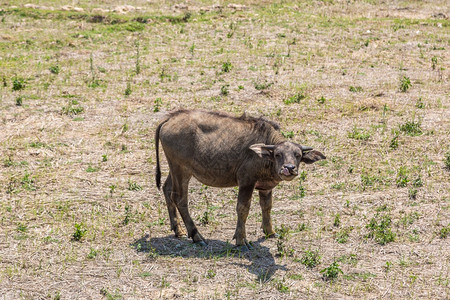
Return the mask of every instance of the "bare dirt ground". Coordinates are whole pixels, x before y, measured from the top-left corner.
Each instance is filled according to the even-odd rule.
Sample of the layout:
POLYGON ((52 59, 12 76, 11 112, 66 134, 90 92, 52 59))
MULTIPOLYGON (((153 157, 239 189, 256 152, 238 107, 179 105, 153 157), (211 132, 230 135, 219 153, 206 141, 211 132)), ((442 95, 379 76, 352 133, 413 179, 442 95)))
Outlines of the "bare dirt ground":
MULTIPOLYGON (((131 1, 125 6, 119 1, 39 1, 36 5, 22 0, 0 2, 0 299, 395 299, 448 299, 450 250, 449 175, 450 162, 449 57, 449 9, 447 1, 191 1, 131 1), (170 229, 164 198, 154 185, 154 129, 165 112, 178 108, 199 108, 266 117, 280 123, 285 137, 323 151, 328 160, 303 167, 304 172, 293 182, 281 184, 275 191, 273 219, 281 238, 266 240, 260 228, 261 216, 256 192, 247 225, 248 237, 256 249, 245 254, 234 251, 232 238, 235 226, 236 189, 215 189, 193 181, 190 188, 190 210, 209 246, 203 249, 187 239, 175 239, 170 229)), ((163 175, 169 171, 163 157, 163 175)))

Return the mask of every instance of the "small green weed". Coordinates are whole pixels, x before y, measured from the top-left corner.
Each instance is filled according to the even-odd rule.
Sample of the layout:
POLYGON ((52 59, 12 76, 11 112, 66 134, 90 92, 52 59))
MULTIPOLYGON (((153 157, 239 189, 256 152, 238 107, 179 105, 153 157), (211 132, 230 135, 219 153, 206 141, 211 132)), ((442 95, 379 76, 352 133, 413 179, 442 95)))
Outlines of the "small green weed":
POLYGON ((93 259, 97 256, 98 252, 98 251, 91 247, 90 250, 90 251, 87 256, 88 259, 93 259))
POLYGON ((127 82, 126 90, 125 88, 124 95, 127 96, 131 95, 132 92, 131 83, 129 79, 127 82))
POLYGON ((391 227, 391 217, 388 215, 381 216, 377 214, 377 215, 370 220, 369 224, 365 225, 369 232, 366 237, 372 238, 381 245, 384 245, 395 240, 395 235, 392 231, 390 227, 391 227))
POLYGON ((228 60, 226 63, 225 61, 222 65, 222 68, 221 69, 223 73, 227 73, 231 71, 233 67, 231 63, 228 60))
POLYGON ((353 86, 350 86, 349 89, 350 92, 354 92, 354 93, 358 92, 362 92, 363 90, 364 89, 360 86, 355 86, 357 87, 353 86))
POLYGON ((419 109, 424 109, 425 107, 425 105, 422 99, 422 97, 419 97, 417 101, 416 102, 415 107, 419 109))
POLYGON ((279 280, 275 279, 274 282, 276 287, 279 292, 284 293, 289 293, 289 287, 285 284, 285 280, 279 280))
POLYGON ((293 138, 294 136, 294 132, 292 131, 288 131, 284 132, 285 131, 281 132, 283 136, 283 137, 288 138, 293 138))
POLYGON ((224 84, 221 88, 220 93, 222 96, 226 96, 229 95, 229 86, 227 83, 225 86, 224 84))
POLYGON ((216 275, 216 271, 212 269, 210 269, 207 271, 206 278, 211 279, 215 277, 216 275))
POLYGON ((401 166, 398 171, 397 174, 396 183, 397 187, 406 187, 409 181, 408 176, 408 171, 406 167, 405 166, 401 166))
POLYGON ((75 231, 72 235, 72 239, 75 241, 81 241, 82 238, 86 235, 87 231, 87 230, 82 223, 77 223, 73 226, 75 226, 75 231))
POLYGON ((123 221, 122 222, 123 225, 128 225, 130 221, 132 216, 131 215, 131 208, 127 203, 125 206, 125 216, 123 221))
POLYGON ((96 172, 100 169, 90 166, 92 165, 89 165, 86 170, 86 172, 91 173, 96 172))
POLYGON ((274 82, 269 82, 265 81, 263 82, 256 82, 254 85, 255 89, 258 90, 263 90, 267 89, 274 84, 272 83, 274 82))
POLYGON ((352 131, 348 133, 348 137, 353 139, 365 141, 369 140, 371 136, 370 132, 369 132, 366 130, 359 128, 358 128, 355 126, 352 131))
POLYGON ((415 188, 410 188, 408 191, 408 195, 409 199, 414 200, 416 200, 418 192, 419 191, 415 188))
POLYGON ((309 268, 313 268, 319 264, 320 264, 321 258, 321 257, 318 250, 312 251, 313 250, 308 250, 306 251, 305 251, 300 261, 302 264, 309 268))
POLYGON ((398 144, 398 137, 399 137, 398 133, 396 133, 393 138, 392 138, 390 142, 389 147, 393 150, 397 149, 399 145, 398 144))
POLYGON ((137 183, 133 181, 129 180, 128 183, 128 190, 133 191, 138 191, 142 190, 142 187, 137 183))
POLYGON ((28 226, 25 224, 19 223, 17 226, 17 230, 20 232, 24 233, 28 231, 28 226))
POLYGON ((400 131, 410 136, 418 136, 422 135, 421 123, 418 121, 410 120, 412 121, 408 121, 405 123, 400 125, 399 127, 400 131))
POLYGON ((399 88, 401 92, 406 92, 411 86, 411 82, 409 77, 403 76, 400 79, 400 83, 399 88))
POLYGON ((50 66, 49 69, 49 70, 51 73, 56 75, 60 73, 60 69, 61 70, 59 65, 52 65, 54 66, 50 66))
POLYGON ((353 227, 352 226, 341 229, 336 235, 336 240, 337 242, 342 244, 347 243, 347 242, 349 238, 350 233, 353 229, 353 227))
POLYGON ((159 112, 161 108, 162 104, 162 99, 160 98, 156 98, 154 102, 153 112, 159 112))
POLYGON ((35 181, 34 177, 32 177, 27 171, 23 177, 20 182, 23 188, 28 191, 36 191, 37 187, 35 185, 35 181))
POLYGON ((444 164, 446 169, 449 170, 450 170, 450 151, 447 151, 444 158, 444 164))
POLYGON ((433 56, 431 59, 432 66, 432 70, 435 70, 438 63, 438 60, 436 56, 433 56))
POLYGON ((317 102, 321 104, 324 104, 325 103, 327 99, 323 96, 321 96, 321 97, 317 99, 317 102))
POLYGON ((450 233, 450 224, 448 224, 448 225, 440 229, 439 234, 440 238, 443 239, 447 238, 447 237, 450 233))
POLYGON ((84 108, 80 105, 78 101, 74 99, 70 100, 66 106, 62 107, 62 112, 63 114, 72 116, 77 115, 83 112, 84 110, 84 108))
POLYGON ((332 280, 338 277, 339 274, 343 274, 343 272, 339 265, 335 260, 330 266, 321 270, 320 273, 322 273, 324 280, 332 280))
POLYGON ((333 226, 338 227, 340 226, 341 222, 340 218, 340 214, 338 213, 336 213, 333 224, 333 226))
POLYGON ((135 41, 136 53, 135 69, 135 73, 138 75, 139 75, 141 70, 140 61, 140 41, 139 39, 135 41))
POLYGON ((25 79, 20 77, 14 77, 12 81, 12 89, 13 91, 17 91, 25 89, 26 85, 25 79))
POLYGON ((20 96, 16 98, 16 106, 22 106, 23 102, 23 96, 20 96))
POLYGON ((301 101, 302 100, 306 98, 306 96, 303 91, 300 92, 284 100, 283 102, 287 105, 295 103, 300 103, 301 101))

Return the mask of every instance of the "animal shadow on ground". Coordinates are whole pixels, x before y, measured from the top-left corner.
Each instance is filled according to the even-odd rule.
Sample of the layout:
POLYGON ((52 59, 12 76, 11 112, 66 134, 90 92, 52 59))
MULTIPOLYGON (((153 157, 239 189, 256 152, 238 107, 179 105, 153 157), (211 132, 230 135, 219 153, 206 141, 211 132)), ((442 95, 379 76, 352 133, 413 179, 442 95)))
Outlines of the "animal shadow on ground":
POLYGON ((251 265, 235 262, 230 263, 245 268, 251 273, 256 275, 256 282, 266 282, 270 280, 277 270, 287 270, 285 266, 276 264, 275 260, 268 247, 261 245, 265 238, 261 238, 252 243, 254 249, 246 252, 240 252, 232 244, 218 240, 208 240, 208 245, 204 247, 193 243, 190 239, 184 238, 177 238, 173 236, 159 237, 150 238, 150 235, 145 235, 131 244, 138 252, 148 253, 150 257, 165 256, 190 258, 191 257, 207 259, 222 258, 244 258, 251 262, 251 265))

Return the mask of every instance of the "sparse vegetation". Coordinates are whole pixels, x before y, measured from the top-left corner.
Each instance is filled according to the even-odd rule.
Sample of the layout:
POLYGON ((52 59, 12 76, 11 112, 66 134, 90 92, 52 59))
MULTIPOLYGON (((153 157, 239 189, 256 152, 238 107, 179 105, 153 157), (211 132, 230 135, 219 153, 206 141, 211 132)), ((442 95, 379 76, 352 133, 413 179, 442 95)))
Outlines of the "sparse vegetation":
POLYGON ((320 273, 322 273, 324 279, 327 280, 332 280, 337 278, 339 274, 343 274, 343 272, 339 265, 335 260, 330 266, 321 270, 320 273))
POLYGON ((84 236, 86 235, 87 231, 87 230, 84 226, 84 225, 80 223, 76 223, 75 226, 74 224, 75 230, 72 236, 72 239, 75 241, 81 241, 84 236))
MULTIPOLYGON (((5 1, 0 8, 0 295, 6 299, 142 299, 149 298, 234 299, 371 298, 404 299, 417 298, 448 299, 448 214, 450 155, 448 137, 448 21, 441 13, 448 10, 446 1, 297 1, 164 1, 118 3, 110 1, 73 1, 5 1), (208 244, 205 248, 188 240, 181 217, 181 238, 173 236, 163 192, 156 189, 154 179, 155 156, 154 129, 167 112, 179 108, 223 111, 236 116, 262 116, 279 124, 281 133, 290 141, 315 148, 328 157, 317 165, 300 164, 297 179, 279 184, 273 191, 272 225, 277 235, 267 238, 260 228, 263 220, 257 191, 254 192, 246 227, 248 240, 254 249, 247 252, 235 251, 232 238, 236 225, 237 189, 206 189, 193 179, 189 189, 189 211, 208 244)), ((161 159, 163 181, 168 175, 167 160, 161 159)))
POLYGON ((319 264, 320 264, 321 258, 321 257, 318 250, 306 250, 303 255, 300 261, 302 264, 309 268, 313 268, 319 264))
POLYGON ((378 244, 383 245, 395 241, 395 235, 391 229, 391 217, 388 215, 378 215, 378 214, 370 220, 369 224, 366 225, 366 227, 369 231, 367 238, 373 238, 378 244))
POLYGON ((409 77, 403 76, 402 76, 400 80, 400 86, 399 88, 401 92, 407 92, 407 91, 411 86, 411 82, 409 77))

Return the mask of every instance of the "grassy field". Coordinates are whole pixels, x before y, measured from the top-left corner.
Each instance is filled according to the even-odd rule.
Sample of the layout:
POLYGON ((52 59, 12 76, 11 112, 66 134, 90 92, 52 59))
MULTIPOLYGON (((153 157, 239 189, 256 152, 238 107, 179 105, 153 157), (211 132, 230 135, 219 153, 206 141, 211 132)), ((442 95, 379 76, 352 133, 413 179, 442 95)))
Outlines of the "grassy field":
MULTIPOLYGON (((131 0, 125 8, 117 0, 64 2, 43 0, 31 5, 26 0, 0 2, 0 299, 376 299, 449 299, 450 230, 450 104, 449 97, 450 39, 448 1, 342 1, 338 0, 266 1, 226 1, 196 0, 184 2, 131 0), (306 166, 298 179, 275 188, 273 218, 280 238, 264 240, 258 198, 255 192, 247 226, 248 237, 256 249, 244 254, 233 251, 237 189, 217 189, 190 182, 190 212, 209 245, 203 249, 187 239, 176 239, 170 229, 164 197, 156 188, 154 177, 155 158, 154 131, 164 112, 179 108, 198 108, 265 117, 280 123, 285 138, 316 148, 327 156, 327 160, 306 166)), ((162 157, 163 176, 168 173, 167 162, 162 157)))

